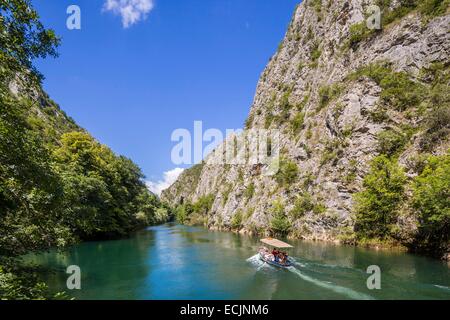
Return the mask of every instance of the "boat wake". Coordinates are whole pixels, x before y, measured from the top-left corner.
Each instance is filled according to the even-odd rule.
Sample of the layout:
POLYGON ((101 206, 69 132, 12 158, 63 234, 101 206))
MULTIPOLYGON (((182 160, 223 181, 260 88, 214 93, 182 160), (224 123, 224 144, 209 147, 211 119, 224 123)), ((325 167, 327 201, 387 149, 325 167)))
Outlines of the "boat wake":
POLYGON ((445 286, 441 285, 434 285, 434 287, 444 290, 450 291, 450 287, 445 286))
POLYGON ((251 264, 256 267, 262 267, 265 263, 260 259, 259 254, 257 254, 247 259, 247 263, 248 262, 251 264))
POLYGON ((329 282, 325 282, 311 277, 303 273, 295 267, 289 267, 288 270, 295 274, 302 279, 318 286, 335 292, 346 296, 352 299, 359 300, 373 300, 374 298, 368 295, 352 290, 352 289, 336 285, 329 282))
POLYGON ((257 254, 247 259, 247 263, 248 262, 252 265, 257 268, 256 270, 258 271, 264 268, 271 268, 271 266, 265 262, 261 260, 259 254, 257 254))
MULTIPOLYGON (((370 296, 363 293, 358 292, 352 289, 336 285, 330 282, 317 279, 307 275, 301 272, 298 267, 303 268, 308 266, 300 262, 294 261, 294 263, 297 267, 293 266, 285 268, 303 280, 314 284, 318 286, 346 296, 351 299, 360 300, 373 300, 374 298, 370 296)), ((269 267, 271 266, 264 262, 260 259, 259 254, 257 254, 247 259, 247 261, 255 267, 256 267, 258 271, 265 266, 269 267)))
POLYGON ((337 270, 348 271, 356 273, 364 273, 364 271, 350 267, 337 265, 327 264, 325 264, 314 262, 305 261, 299 262, 300 259, 294 259, 296 260, 295 265, 300 266, 298 267, 306 268, 317 271, 317 269, 328 269, 337 270))

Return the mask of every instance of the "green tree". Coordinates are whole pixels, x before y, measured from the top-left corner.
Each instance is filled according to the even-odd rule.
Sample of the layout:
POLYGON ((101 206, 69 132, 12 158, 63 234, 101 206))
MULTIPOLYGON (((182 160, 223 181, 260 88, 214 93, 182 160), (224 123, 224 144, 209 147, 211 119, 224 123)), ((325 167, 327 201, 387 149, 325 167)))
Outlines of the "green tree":
POLYGON ((285 208, 281 201, 277 200, 272 205, 271 212, 272 214, 272 218, 270 222, 270 227, 272 232, 276 235, 285 235, 289 232, 291 228, 291 224, 285 212, 285 208))
POLYGON ((102 145, 81 129, 43 93, 40 84, 42 77, 33 65, 34 59, 57 55, 56 50, 59 41, 52 30, 45 29, 39 20, 38 15, 28 0, 0 1, 0 299, 54 298, 38 278, 34 269, 23 265, 18 257, 31 251, 45 250, 51 247, 64 247, 78 240, 113 237, 124 235, 143 225, 165 221, 168 217, 168 212, 162 208, 157 198, 146 189, 141 170, 129 159, 117 156, 107 147, 102 145), (11 94, 11 84, 20 90, 18 95, 11 94))
POLYGON ((61 235, 68 231, 59 225, 58 211, 61 206, 63 191, 61 181, 53 169, 50 159, 50 152, 46 149, 39 136, 32 131, 23 117, 18 106, 20 102, 9 97, 3 97, 0 106, 0 232, 0 256, 17 256, 25 253, 29 250, 45 249, 59 242, 61 235))
POLYGON ((32 82, 39 85, 42 76, 33 65, 34 58, 44 58, 48 56, 57 57, 57 47, 60 41, 53 30, 44 28, 43 24, 40 22, 38 14, 31 5, 30 0, 9 0, 0 2, 0 60, 3 67, 0 73, 0 79, 4 84, 8 82, 19 73, 26 82, 32 82))
POLYGON ((390 159, 383 155, 375 158, 371 164, 371 171, 364 179, 363 185, 364 189, 356 195, 356 221, 355 230, 359 239, 378 239, 383 240, 389 238, 393 226, 397 221, 397 210, 404 197, 404 186, 406 179, 404 172, 397 163, 396 159, 390 159))
POLYGON ((110 237, 125 235, 140 225, 142 221, 156 222, 160 219, 155 217, 156 208, 159 204, 147 190, 142 180, 143 176, 139 168, 130 160, 124 157, 118 157, 107 147, 99 143, 88 134, 83 132, 71 132, 63 135, 61 139, 61 146, 54 151, 57 169, 63 179, 66 205, 65 223, 73 227, 76 233, 83 239, 110 237), (142 214, 139 222, 137 218, 138 213, 142 214), (143 212, 146 218, 141 217, 143 212))
POLYGON ((214 195, 210 194, 210 195, 203 196, 199 198, 197 202, 193 204, 193 211, 201 215, 207 215, 211 209, 215 199, 214 195))
POLYGON ((415 180, 413 186, 413 196, 412 200, 414 209, 417 211, 419 218, 419 226, 418 245, 424 249, 436 253, 441 254, 448 250, 450 230, 450 156, 448 152, 446 155, 438 156, 429 156, 427 164, 423 171, 415 180))

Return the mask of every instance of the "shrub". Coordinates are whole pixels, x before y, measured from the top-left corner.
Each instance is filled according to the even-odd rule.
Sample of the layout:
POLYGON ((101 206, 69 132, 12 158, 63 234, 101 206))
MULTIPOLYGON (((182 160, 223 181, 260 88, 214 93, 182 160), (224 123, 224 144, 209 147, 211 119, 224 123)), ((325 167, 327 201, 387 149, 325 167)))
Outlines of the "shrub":
POLYGON ((399 5, 391 10, 389 7, 391 1, 387 2, 387 4, 384 0, 385 4, 382 9, 383 9, 382 16, 382 23, 383 27, 395 21, 400 19, 408 14, 417 7, 417 0, 401 0, 399 5))
POLYGON ((388 63, 382 62, 377 63, 373 63, 366 66, 360 68, 353 73, 348 75, 345 79, 352 80, 357 80, 364 76, 369 78, 376 82, 379 85, 384 78, 390 73, 391 73, 391 69, 388 63))
POLYGON ((284 205, 280 202, 282 201, 275 201, 272 205, 271 211, 272 215, 272 218, 270 222, 270 225, 272 233, 280 235, 286 235, 289 231, 291 227, 291 224, 286 215, 284 205))
POLYGON ((415 180, 413 184, 413 192, 412 203, 419 216, 419 236, 422 244, 427 250, 431 250, 438 253, 443 253, 447 249, 450 232, 450 154, 448 153, 444 156, 429 156, 428 163, 423 171, 415 180))
POLYGON ((322 53, 319 47, 319 43, 317 42, 316 41, 313 45, 311 52, 311 59, 312 63, 309 65, 314 68, 317 67, 318 61, 322 53))
POLYGON ((292 132, 296 135, 304 128, 304 124, 305 114, 304 112, 300 112, 296 114, 291 123, 291 128, 292 132))
MULTIPOLYGON (((154 219, 156 223, 160 223, 167 222, 169 219, 169 211, 168 209, 163 207, 160 207, 155 210, 154 219)), ((147 225, 149 224, 148 222, 147 225)))
POLYGON ((311 173, 313 172, 307 172, 304 176, 303 187, 306 189, 313 185, 313 184, 315 180, 315 176, 311 173))
POLYGON ((387 111, 387 109, 383 106, 377 106, 374 110, 369 112, 369 115, 373 122, 374 121, 376 123, 383 123, 383 122, 388 120, 389 118, 387 111))
POLYGON ((377 135, 378 141, 378 152, 391 156, 402 150, 406 143, 407 139, 405 135, 397 132, 393 130, 386 130, 381 132, 377 135))
POLYGON ((345 138, 349 138, 353 135, 354 129, 354 127, 351 123, 350 125, 346 125, 342 131, 342 136, 345 138))
POLYGON ((51 294, 46 284, 42 282, 39 276, 39 272, 36 268, 20 265, 15 261, 7 261, 5 262, 1 261, 0 268, 0 297, 4 300, 33 300, 58 299, 59 294, 55 295, 51 294))
POLYGON ((444 15, 450 5, 450 1, 448 0, 422 0, 419 2, 420 1, 416 1, 421 4, 419 4, 419 9, 421 13, 428 17, 434 17, 444 15))
POLYGON ((222 205, 225 206, 228 201, 229 197, 230 194, 233 189, 233 185, 230 183, 228 183, 225 187, 224 191, 222 193, 222 205))
POLYGON ((330 162, 334 165, 336 165, 339 158, 342 155, 343 151, 343 146, 345 146, 345 142, 338 139, 333 139, 326 142, 324 151, 321 158, 320 165, 323 165, 329 162, 330 162))
POLYGON ((434 146, 448 138, 450 131, 450 109, 449 105, 441 105, 435 107, 430 110, 427 116, 426 121, 427 130, 425 132, 420 142, 421 149, 424 151, 433 151, 434 146))
POLYGON ((244 219, 246 220, 250 219, 253 215, 255 211, 255 208, 248 208, 248 209, 245 215, 244 219))
POLYGON ((343 89, 339 84, 335 84, 335 85, 328 86, 324 86, 319 89, 319 111, 321 110, 328 105, 331 101, 342 93, 342 89, 343 89))
POLYGON ((354 73, 348 76, 347 79, 354 80, 358 79, 363 76, 369 77, 379 85, 382 89, 380 97, 383 104, 393 107, 397 110, 402 111, 412 107, 417 107, 424 98, 425 96, 425 89, 423 85, 411 80, 408 74, 404 72, 394 72, 388 63, 374 63, 359 69, 354 73))
MULTIPOLYGON (((445 14, 447 9, 450 4, 450 0, 400 0, 399 5, 390 10, 391 0, 379 0, 378 3, 382 10, 382 18, 381 25, 384 27, 395 21, 399 20, 414 10, 418 9, 418 10, 424 17, 426 22, 431 18, 445 14)), ((362 21, 362 22, 355 24, 350 27, 350 32, 348 46, 354 49, 356 49, 359 43, 369 38, 380 31, 378 30, 372 30, 366 27, 366 21, 362 21)))
POLYGON ((210 195, 203 196, 199 198, 197 202, 193 204, 193 212, 202 215, 207 215, 211 209, 215 199, 214 195, 210 194, 210 195))
POLYGON ((445 14, 447 9, 450 4, 450 0, 401 0, 400 5, 391 10, 389 8, 390 1, 384 1, 384 6, 382 22, 383 26, 387 25, 395 21, 400 19, 416 9, 423 15, 425 21, 427 21, 434 17, 439 16, 445 14))
POLYGON ((435 145, 447 139, 450 133, 450 90, 449 86, 450 80, 450 76, 449 67, 439 63, 434 63, 427 68, 422 70, 425 79, 432 79, 431 88, 428 93, 429 109, 425 117, 425 122, 426 130, 420 143, 422 150, 427 151, 432 151, 435 145))
POLYGON ((322 0, 312 0, 308 1, 308 6, 312 6, 315 10, 317 14, 320 14, 321 12, 322 4, 322 0))
POLYGON ((286 92, 285 92, 281 98, 280 103, 281 114, 281 118, 277 120, 283 120, 285 121, 289 119, 290 112, 293 107, 290 103, 289 100, 291 94, 291 90, 290 89, 286 92))
POLYGON ((351 25, 349 31, 349 35, 348 46, 354 50, 356 50, 360 42, 364 41, 374 34, 376 30, 369 29, 366 24, 366 21, 362 21, 362 22, 351 25))
POLYGON ((390 159, 384 155, 375 158, 371 164, 371 170, 364 179, 363 186, 363 190, 355 195, 356 207, 356 219, 355 230, 359 239, 386 239, 391 235, 390 231, 392 227, 397 220, 397 208, 404 198, 404 186, 406 179, 404 172, 397 163, 396 159, 390 159))
POLYGON ((277 122, 278 117, 277 116, 272 113, 274 112, 270 112, 266 115, 265 120, 265 126, 264 124, 265 129, 269 129, 273 122, 277 122))
POLYGON ((408 108, 415 107, 423 100, 425 91, 424 86, 411 80, 407 74, 403 72, 390 72, 381 80, 379 85, 382 89, 381 98, 384 103, 389 105, 400 111, 404 111, 408 108))
POLYGON ((327 208, 323 203, 318 202, 318 203, 315 204, 313 208, 313 213, 316 214, 321 214, 326 212, 327 208))
POLYGON ((354 182, 356 180, 358 168, 358 163, 356 160, 352 159, 349 163, 346 176, 344 178, 345 183, 349 184, 354 182))
POLYGON ((193 210, 191 205, 189 204, 182 204, 184 205, 179 205, 175 210, 175 217, 178 222, 182 224, 184 224, 188 222, 189 221, 189 217, 191 214, 193 210))
POLYGON ((303 100, 298 104, 296 106, 297 111, 302 112, 305 107, 309 101, 310 97, 308 93, 306 96, 304 96, 303 100))
POLYGON ((253 123, 254 119, 254 114, 250 114, 246 120, 245 123, 245 127, 246 129, 250 129, 253 123))
POLYGON ((244 192, 244 197, 247 199, 251 199, 254 195, 255 190, 255 186, 253 182, 251 183, 247 186, 247 187, 244 192))
POLYGON ((309 140, 312 138, 313 134, 311 127, 309 126, 306 133, 306 139, 309 140))
POLYGON ((231 227, 236 230, 241 229, 242 225, 242 221, 243 217, 242 210, 239 209, 233 217, 231 221, 231 227))
POLYGON ((301 218, 303 216, 308 212, 313 210, 314 208, 314 202, 312 196, 307 192, 306 192, 296 198, 293 209, 290 212, 290 216, 295 219, 301 218))
POLYGON ((294 183, 298 176, 299 170, 297 164, 289 160, 282 157, 279 164, 279 169, 275 176, 276 181, 277 181, 280 186, 288 187, 294 183))

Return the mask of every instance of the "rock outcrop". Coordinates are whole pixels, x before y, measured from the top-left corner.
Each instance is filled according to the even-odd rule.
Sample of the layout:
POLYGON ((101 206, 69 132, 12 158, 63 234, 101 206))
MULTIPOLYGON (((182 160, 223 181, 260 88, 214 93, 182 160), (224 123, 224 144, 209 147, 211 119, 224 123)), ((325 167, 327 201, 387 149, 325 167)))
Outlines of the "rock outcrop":
MULTIPOLYGON (((395 130, 406 125, 414 126, 424 120, 393 108, 385 110, 387 121, 374 120, 373 114, 378 112, 384 89, 373 79, 363 75, 355 77, 359 70, 372 64, 389 64, 392 71, 407 74, 413 82, 422 82, 423 69, 439 62, 448 67, 450 52, 449 13, 426 18, 417 10, 412 10, 406 15, 384 26, 382 30, 352 42, 352 26, 364 24, 367 7, 376 1, 350 0, 328 1, 308 1, 303 2, 297 7, 284 40, 264 71, 257 86, 255 98, 246 124, 249 129, 277 129, 281 131, 280 147, 283 157, 298 168, 293 182, 288 185, 280 184, 275 177, 262 175, 259 166, 221 165, 209 165, 209 160, 182 174, 176 183, 163 192, 162 199, 174 205, 186 202, 195 202, 207 195, 213 195, 213 202, 205 223, 209 228, 236 229, 233 220, 239 213, 239 231, 269 233, 274 203, 282 203, 286 213, 292 212, 299 196, 310 195, 305 212, 299 216, 287 215, 291 225, 289 235, 298 238, 331 241, 337 241, 352 232, 355 224, 353 195, 361 190, 363 179, 368 172, 371 160, 379 154, 378 133, 388 129, 395 130)), ((409 176, 415 176, 406 164, 412 156, 420 153, 421 129, 416 129, 399 156, 399 161, 409 176)), ((432 154, 445 154, 449 146, 448 135, 433 147, 432 154)), ((415 225, 412 218, 398 222, 407 234, 415 225)))

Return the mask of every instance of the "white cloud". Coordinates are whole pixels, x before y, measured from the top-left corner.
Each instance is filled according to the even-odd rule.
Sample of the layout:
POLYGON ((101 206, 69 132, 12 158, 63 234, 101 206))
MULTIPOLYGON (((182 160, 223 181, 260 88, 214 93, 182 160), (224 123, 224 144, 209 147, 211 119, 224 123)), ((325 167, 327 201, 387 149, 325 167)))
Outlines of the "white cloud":
POLYGON ((105 0, 103 8, 104 11, 109 11, 121 16, 122 20, 122 24, 125 29, 136 23, 142 20, 145 20, 154 7, 154 0, 105 0))
POLYGON ((147 181, 146 184, 149 190, 159 196, 161 195, 162 191, 170 187, 177 179, 184 170, 185 169, 179 168, 175 168, 175 169, 165 172, 164 171, 164 176, 163 180, 155 181, 147 181))

